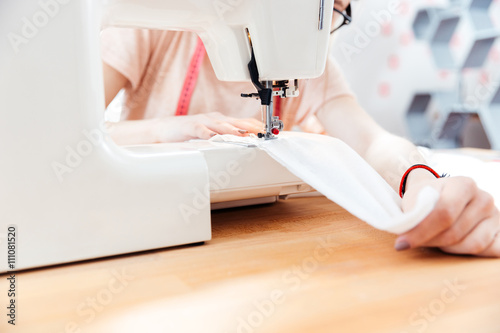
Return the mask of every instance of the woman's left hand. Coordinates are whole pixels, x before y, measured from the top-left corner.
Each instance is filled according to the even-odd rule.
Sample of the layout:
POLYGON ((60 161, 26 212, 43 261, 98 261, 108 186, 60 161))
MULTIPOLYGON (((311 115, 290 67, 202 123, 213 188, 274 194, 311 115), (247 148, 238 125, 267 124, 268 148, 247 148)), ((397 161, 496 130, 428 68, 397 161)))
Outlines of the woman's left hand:
POLYGON ((407 189, 402 202, 403 211, 410 211, 415 203, 420 190, 425 186, 429 186, 435 189, 440 193, 440 197, 433 210, 421 223, 411 230, 399 236, 395 245, 396 249, 401 250, 419 247, 438 247, 445 252, 456 254, 469 254, 488 257, 500 257, 500 214, 494 203, 493 196, 479 189, 472 179, 465 177, 453 177, 436 179, 427 170, 413 170, 410 176, 415 172, 415 176, 411 183, 407 183, 407 189))

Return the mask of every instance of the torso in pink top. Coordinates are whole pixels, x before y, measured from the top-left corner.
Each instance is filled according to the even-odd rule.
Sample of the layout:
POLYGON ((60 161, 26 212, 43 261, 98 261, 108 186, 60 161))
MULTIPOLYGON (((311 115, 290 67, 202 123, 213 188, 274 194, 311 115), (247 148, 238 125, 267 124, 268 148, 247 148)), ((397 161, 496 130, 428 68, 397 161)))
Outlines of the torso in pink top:
MULTIPOLYGON (((125 96, 121 120, 132 120, 156 118, 175 115, 184 80, 199 38, 191 32, 140 30, 117 28, 109 28, 102 32, 102 60, 128 78, 129 83, 125 88, 125 96)), ((191 115, 216 111, 232 117, 261 119, 260 100, 239 97, 241 93, 255 92, 255 88, 248 82, 224 82, 217 79, 209 60, 206 56, 202 63, 187 113, 191 115)), ((320 78, 300 81, 300 97, 282 100, 281 112, 287 128, 297 124, 305 131, 320 133, 324 130, 314 115, 325 102, 343 95, 352 95, 334 61, 329 59, 324 73, 320 78)))

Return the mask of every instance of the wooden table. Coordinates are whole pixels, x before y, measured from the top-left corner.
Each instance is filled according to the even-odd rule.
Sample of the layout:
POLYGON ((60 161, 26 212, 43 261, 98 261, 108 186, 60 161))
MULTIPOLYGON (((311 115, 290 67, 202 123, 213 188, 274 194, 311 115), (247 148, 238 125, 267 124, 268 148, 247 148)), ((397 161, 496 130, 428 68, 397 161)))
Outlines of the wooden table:
MULTIPOLYGON (((291 199, 274 204, 213 212, 213 240, 203 245, 179 247, 18 273, 18 313, 16 326, 6 325, 4 301, 0 332, 236 332, 240 333, 261 332, 408 332, 500 332, 500 260, 448 255, 432 249, 419 249, 399 253, 393 250, 395 236, 370 228, 324 197, 291 199)), ((1 299, 6 299, 6 274, 0 281, 1 299)))

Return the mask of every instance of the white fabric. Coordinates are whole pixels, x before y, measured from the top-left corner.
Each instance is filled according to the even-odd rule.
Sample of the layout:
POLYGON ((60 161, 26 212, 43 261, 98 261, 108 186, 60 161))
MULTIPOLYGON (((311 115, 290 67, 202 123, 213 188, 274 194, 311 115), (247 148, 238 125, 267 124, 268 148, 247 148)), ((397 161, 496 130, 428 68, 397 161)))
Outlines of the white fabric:
POLYGON ((423 189, 419 195, 416 207, 411 212, 403 213, 401 209, 401 199, 389 185, 368 163, 346 144, 339 140, 329 136, 306 133, 286 132, 280 134, 278 139, 270 140, 265 140, 249 137, 240 137, 229 135, 218 135, 211 139, 215 141, 253 144, 263 150, 292 173, 355 216, 376 228, 398 234, 405 232, 413 228, 430 213, 439 197, 438 192, 430 187, 423 189))

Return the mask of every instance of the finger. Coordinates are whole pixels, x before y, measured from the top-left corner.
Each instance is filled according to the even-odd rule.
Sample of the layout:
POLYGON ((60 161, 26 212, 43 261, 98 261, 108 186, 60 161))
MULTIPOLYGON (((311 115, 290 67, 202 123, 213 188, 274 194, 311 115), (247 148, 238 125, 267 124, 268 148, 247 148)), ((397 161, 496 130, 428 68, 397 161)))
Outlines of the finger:
POLYGON ((478 256, 487 257, 495 257, 499 258, 500 256, 500 232, 495 235, 494 239, 487 249, 482 252, 478 254, 478 256))
POLYGON ((400 250, 422 246, 442 232, 452 227, 467 205, 477 193, 477 187, 472 179, 464 177, 455 177, 451 178, 436 180, 445 182, 441 191, 439 200, 431 213, 421 222, 414 228, 408 232, 400 235, 396 241, 396 249, 400 250))
POLYGON ((252 126, 263 127, 264 125, 262 121, 252 118, 247 118, 243 119, 236 119, 236 121, 243 122, 248 124, 252 126))
POLYGON ((256 133, 262 132, 263 131, 265 127, 263 123, 260 121, 256 120, 252 120, 250 123, 251 127, 252 127, 251 132, 256 133))
POLYGON ((192 131, 190 131, 190 135, 191 134, 193 139, 198 139, 196 138, 207 140, 217 134, 217 133, 210 129, 206 126, 202 124, 198 123, 194 124, 193 127, 192 131))
POLYGON ((237 127, 245 130, 251 133, 257 133, 262 131, 264 127, 264 125, 260 122, 256 120, 238 119, 237 119, 231 124, 237 127))
MULTIPOLYGON (((243 119, 232 117, 227 116, 219 112, 213 112, 202 115, 205 117, 201 121, 206 125, 210 125, 214 119, 222 122, 226 122, 231 124, 241 130, 246 131, 252 133, 257 133, 262 131, 264 126, 262 122, 254 118, 249 118, 243 119)), ((245 134, 245 132, 240 131, 240 134, 245 134)), ((229 134, 235 134, 233 133, 226 133, 229 134)))
POLYGON ((465 208, 464 210, 453 225, 424 244, 425 246, 432 247, 436 247, 451 246, 458 243, 464 239, 476 226, 481 221, 491 216, 495 209, 493 197, 484 191, 479 190, 477 195, 473 199, 465 208))
POLYGON ((236 135, 240 136, 246 133, 246 130, 236 127, 233 125, 229 123, 223 121, 219 121, 215 120, 217 121, 213 121, 206 125, 209 129, 219 134, 229 134, 236 135))
POLYGON ((210 112, 205 114, 203 114, 207 117, 212 119, 216 119, 223 120, 229 118, 220 112, 210 112))
POLYGON ((498 215, 494 215, 494 216, 484 220, 480 223, 460 242, 454 245, 446 247, 441 247, 441 250, 449 253, 458 254, 470 254, 477 255, 486 252, 493 244, 500 230, 500 225, 498 215))
POLYGON ((229 134, 242 136, 248 132, 248 130, 234 126, 231 122, 235 122, 236 118, 228 117, 218 112, 211 112, 211 113, 200 115, 200 120, 202 124, 203 124, 213 131, 219 134, 229 134))
POLYGON ((258 120, 254 118, 248 118, 244 119, 244 120, 249 122, 256 126, 262 126, 264 125, 262 121, 260 120, 258 120))

